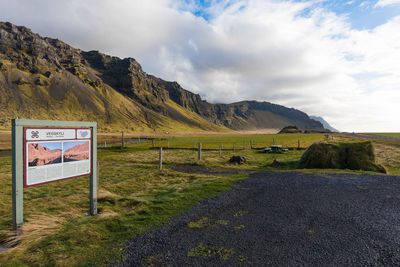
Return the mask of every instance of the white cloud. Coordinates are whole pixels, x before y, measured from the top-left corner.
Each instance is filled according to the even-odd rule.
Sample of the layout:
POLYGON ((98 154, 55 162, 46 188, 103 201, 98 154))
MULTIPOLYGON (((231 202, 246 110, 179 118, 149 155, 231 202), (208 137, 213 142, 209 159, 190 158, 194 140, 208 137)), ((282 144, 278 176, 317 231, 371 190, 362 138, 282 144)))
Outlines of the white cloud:
POLYGON ((304 2, 260 0, 211 1, 208 9, 202 11, 208 13, 209 21, 192 15, 201 8, 193 1, 156 0, 152 1, 130 0, 91 0, 83 1, 75 0, 65 1, 43 0, 1 0, 0 18, 13 23, 26 26, 43 35, 56 37, 84 50, 97 50, 122 57, 135 57, 143 66, 144 70, 167 80, 176 80, 186 89, 200 94, 212 102, 229 102, 247 99, 265 100, 297 108, 314 115, 321 115, 337 129, 351 131, 400 131, 400 121, 396 109, 400 96, 400 70, 397 65, 400 60, 400 17, 395 18, 372 30, 352 30, 346 16, 340 16, 314 4, 319 1, 304 2))
POLYGON ((383 7, 391 5, 400 5, 400 0, 379 0, 375 5, 375 7, 383 7))

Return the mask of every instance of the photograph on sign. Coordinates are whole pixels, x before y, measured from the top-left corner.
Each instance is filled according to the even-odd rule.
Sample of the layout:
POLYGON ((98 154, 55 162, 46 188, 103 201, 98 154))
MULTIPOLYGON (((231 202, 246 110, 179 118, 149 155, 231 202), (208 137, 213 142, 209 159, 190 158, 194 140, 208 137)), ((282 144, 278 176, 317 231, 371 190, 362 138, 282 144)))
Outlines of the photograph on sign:
POLYGON ((29 166, 39 166, 53 164, 62 162, 62 142, 43 142, 39 143, 28 143, 28 160, 29 166))
POLYGON ((89 141, 73 141, 69 142, 64 142, 63 145, 63 162, 78 161, 85 160, 89 160, 89 152, 90 150, 89 141))

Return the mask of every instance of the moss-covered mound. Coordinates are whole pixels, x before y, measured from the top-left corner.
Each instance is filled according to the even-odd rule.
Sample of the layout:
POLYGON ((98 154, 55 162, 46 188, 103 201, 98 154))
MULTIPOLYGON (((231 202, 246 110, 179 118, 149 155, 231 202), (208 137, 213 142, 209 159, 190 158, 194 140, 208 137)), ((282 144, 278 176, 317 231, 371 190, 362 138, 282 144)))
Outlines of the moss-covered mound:
POLYGON ((339 143, 327 142, 323 142, 315 143, 308 148, 302 156, 299 163, 299 168, 312 168, 345 169, 371 171, 386 173, 385 168, 375 162, 374 148, 372 142, 369 141, 365 142, 343 142, 339 143))

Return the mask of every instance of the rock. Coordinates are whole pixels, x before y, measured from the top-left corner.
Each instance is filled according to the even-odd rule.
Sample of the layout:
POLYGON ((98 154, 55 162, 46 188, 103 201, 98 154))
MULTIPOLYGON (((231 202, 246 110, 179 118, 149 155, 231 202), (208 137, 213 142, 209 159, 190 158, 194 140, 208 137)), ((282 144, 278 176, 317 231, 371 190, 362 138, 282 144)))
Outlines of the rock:
POLYGON ((276 159, 274 159, 274 161, 269 165, 272 167, 277 167, 281 166, 281 164, 282 162, 276 159))
POLYGON ((49 85, 48 81, 43 78, 39 77, 37 77, 35 81, 35 84, 41 86, 47 86, 49 85))
POLYGON ((50 71, 45 71, 47 72, 43 73, 44 76, 48 78, 50 78, 52 74, 51 73, 50 71))
POLYGON ((246 162, 246 158, 243 156, 232 156, 229 161, 231 163, 233 163, 242 164, 246 162))
POLYGON ((16 84, 18 85, 29 84, 29 81, 26 79, 22 77, 21 77, 16 80, 12 82, 16 84))

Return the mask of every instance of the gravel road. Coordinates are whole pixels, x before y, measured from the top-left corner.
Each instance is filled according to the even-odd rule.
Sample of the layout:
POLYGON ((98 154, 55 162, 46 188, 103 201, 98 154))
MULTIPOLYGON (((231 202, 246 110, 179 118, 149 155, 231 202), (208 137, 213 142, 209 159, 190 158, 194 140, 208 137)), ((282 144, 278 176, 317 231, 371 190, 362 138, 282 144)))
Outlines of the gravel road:
POLYGON ((382 140, 399 141, 400 141, 400 138, 395 138, 383 136, 377 136, 367 135, 363 135, 352 133, 347 135, 349 136, 363 138, 369 139, 382 140))
POLYGON ((356 174, 310 174, 295 172, 259 172, 250 174, 249 178, 243 181, 236 182, 234 188, 211 199, 204 200, 188 211, 172 219, 170 224, 153 229, 129 242, 125 253, 126 261, 112 266, 305 266, 400 266, 400 176, 356 174))

